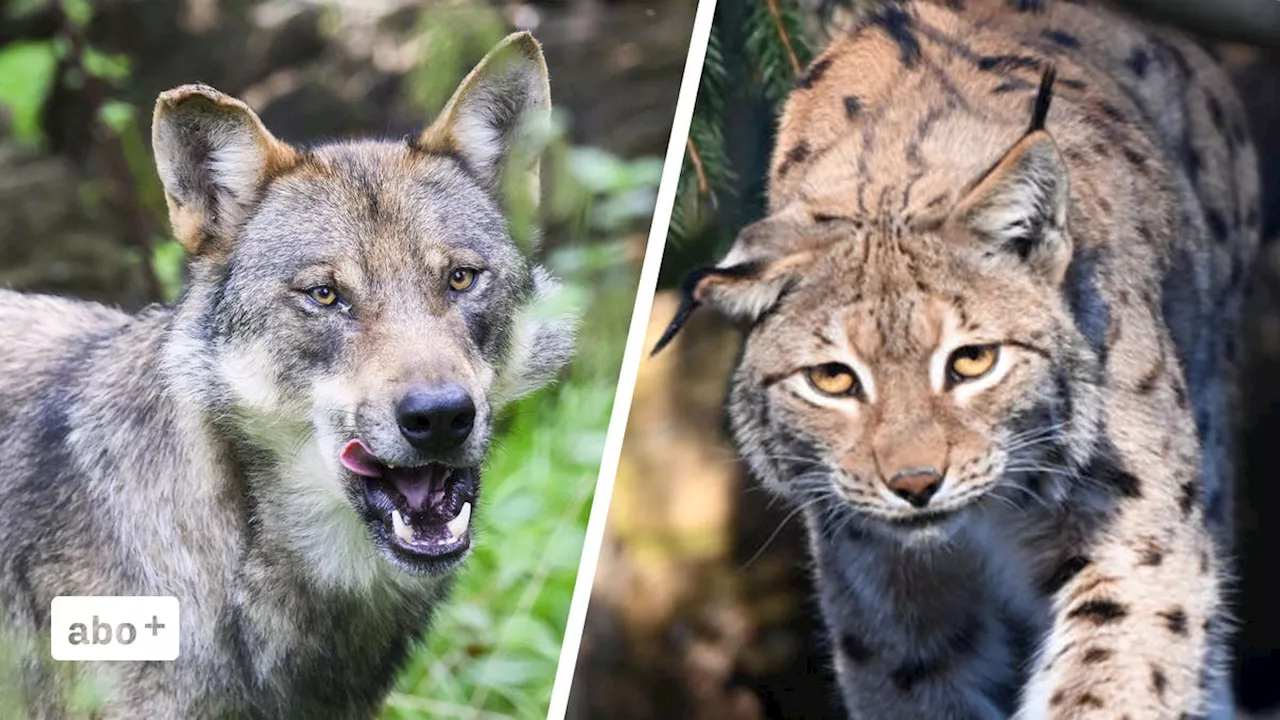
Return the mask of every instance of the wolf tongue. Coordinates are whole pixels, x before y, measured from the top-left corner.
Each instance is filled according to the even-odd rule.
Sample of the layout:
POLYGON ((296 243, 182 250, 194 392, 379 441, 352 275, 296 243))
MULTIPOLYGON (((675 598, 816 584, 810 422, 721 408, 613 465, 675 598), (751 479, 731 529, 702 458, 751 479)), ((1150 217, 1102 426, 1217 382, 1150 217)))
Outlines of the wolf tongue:
POLYGON ((439 466, 432 465, 418 468, 398 468, 388 471, 387 477, 398 491, 405 497, 411 509, 418 511, 425 509, 427 505, 437 502, 443 497, 445 469, 439 466))

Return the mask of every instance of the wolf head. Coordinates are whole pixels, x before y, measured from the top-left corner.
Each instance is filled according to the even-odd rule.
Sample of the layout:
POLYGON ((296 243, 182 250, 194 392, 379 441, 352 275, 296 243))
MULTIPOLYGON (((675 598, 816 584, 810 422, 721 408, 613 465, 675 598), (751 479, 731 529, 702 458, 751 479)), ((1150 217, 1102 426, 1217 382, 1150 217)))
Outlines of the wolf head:
POLYGON ((537 305, 556 289, 547 271, 528 262, 510 236, 505 210, 511 203, 537 203, 539 161, 526 140, 549 119, 550 101, 545 62, 536 41, 524 32, 505 39, 468 75, 435 122, 415 139, 334 143, 301 150, 273 137, 247 105, 201 84, 163 92, 156 105, 152 141, 175 235, 188 253, 192 281, 177 312, 167 359, 173 381, 243 443, 273 463, 275 487, 255 488, 259 513, 286 515, 297 545, 321 543, 359 563, 371 541, 397 569, 437 574, 456 565, 471 547, 470 521, 497 408, 551 381, 572 353, 571 320, 542 318, 537 305))

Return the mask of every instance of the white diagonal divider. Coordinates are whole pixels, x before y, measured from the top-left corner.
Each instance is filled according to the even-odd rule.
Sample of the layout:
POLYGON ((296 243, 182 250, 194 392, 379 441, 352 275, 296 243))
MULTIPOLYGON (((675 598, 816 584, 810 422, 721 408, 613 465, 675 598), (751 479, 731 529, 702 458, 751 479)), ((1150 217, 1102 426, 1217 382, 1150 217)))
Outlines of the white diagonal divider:
POLYGON ((592 587, 639 367, 646 354, 644 343, 688 137, 717 0, 700 0, 696 11, 688 52, 641 273, 599 473, 549 707, 548 720, 563 720, 566 713, 592 587))

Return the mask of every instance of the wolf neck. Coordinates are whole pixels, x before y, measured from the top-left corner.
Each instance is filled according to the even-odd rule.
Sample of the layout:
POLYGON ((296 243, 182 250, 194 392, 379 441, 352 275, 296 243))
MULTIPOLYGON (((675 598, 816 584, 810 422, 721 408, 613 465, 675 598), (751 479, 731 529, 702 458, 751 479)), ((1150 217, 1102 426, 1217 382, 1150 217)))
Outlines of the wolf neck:
MULTIPOLYGON (((248 669, 259 683, 287 689, 312 677, 336 673, 355 679, 374 672, 386 674, 404 660, 409 642, 426 629, 432 603, 447 591, 448 581, 405 575, 379 559, 368 532, 348 501, 337 473, 310 427, 234 409, 230 390, 218 378, 203 317, 184 304, 175 311, 168 327, 160 364, 165 387, 176 417, 184 419, 187 429, 176 434, 192 462, 190 471, 209 492, 203 502, 224 520, 221 532, 231 539, 218 561, 223 566, 211 617, 222 617, 214 644, 254 648, 248 669), (350 645, 343 654, 315 639, 328 638, 350 645)), ((368 678, 367 687, 380 686, 386 678, 368 678)))

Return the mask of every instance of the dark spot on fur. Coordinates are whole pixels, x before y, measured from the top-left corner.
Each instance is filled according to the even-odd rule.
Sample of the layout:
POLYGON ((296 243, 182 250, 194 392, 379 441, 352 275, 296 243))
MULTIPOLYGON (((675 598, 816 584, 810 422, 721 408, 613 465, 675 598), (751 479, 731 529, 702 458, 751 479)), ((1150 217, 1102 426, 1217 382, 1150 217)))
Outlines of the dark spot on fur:
POLYGON ((1077 700, 1077 705, 1080 707, 1086 707, 1094 709, 1100 709, 1104 707, 1103 701, 1096 696, 1088 692, 1086 692, 1081 694, 1077 700))
POLYGON ((1153 540, 1149 540, 1143 549, 1138 562, 1138 566, 1151 567, 1156 567, 1161 565, 1166 550, 1153 540))
POLYGON ((1134 498, 1141 497, 1141 485, 1139 480, 1134 474, 1122 471, 1114 474, 1107 478, 1110 484, 1123 496, 1129 498, 1134 498))
POLYGON ((1184 637, 1188 634, 1187 629, 1188 618, 1184 610, 1180 607, 1175 606, 1169 610, 1159 613, 1159 616, 1165 620, 1166 626, 1171 633, 1184 637))
POLYGON ((902 692, 908 693, 919 683, 934 674, 936 669, 933 665, 920 662, 908 662, 894 669, 891 674, 892 683, 902 692))
POLYGON ((1137 47, 1126 62, 1131 70, 1139 77, 1145 77, 1150 61, 1150 57, 1146 50, 1137 47))
POLYGON ((1044 37, 1063 47, 1076 48, 1080 45, 1079 40, 1073 35, 1059 29, 1047 29, 1042 32, 1044 37))
POLYGON ((1162 353, 1156 360, 1151 369, 1147 371, 1139 382, 1136 389, 1139 394, 1148 395, 1152 393, 1158 386, 1158 381, 1164 374, 1166 366, 1164 357, 1162 353))
POLYGON ((1080 555, 1074 555, 1069 557, 1059 565, 1042 586, 1043 593, 1047 595, 1053 595, 1060 591, 1065 585, 1091 563, 1090 558, 1080 555))
POLYGON ((1169 56, 1173 61, 1181 75, 1185 78, 1190 78, 1192 74, 1192 69, 1190 64, 1183 53, 1176 47, 1167 43, 1161 42, 1160 46, 1169 56))
POLYGON ((1098 598, 1082 602, 1068 613, 1069 618, 1086 620, 1100 626, 1119 621, 1128 615, 1128 609, 1115 601, 1105 598, 1098 598))
POLYGON ((1089 343, 1103 365, 1107 359, 1106 335, 1112 321, 1110 310, 1102 293, 1099 281, 1100 268, 1104 265, 1104 256, 1101 250, 1094 248, 1079 248, 1071 259, 1063 284, 1063 291, 1077 328, 1089 343))
POLYGON ((1061 690, 1056 690, 1051 696, 1049 702, 1051 706, 1057 706, 1061 704, 1064 699, 1064 692, 1061 690))
POLYGON ((986 56, 978 58, 977 63, 979 69, 983 71, 1008 71, 1027 68, 1040 68, 1041 60, 1035 57, 1012 55, 999 55, 997 56, 986 56))
POLYGON ((810 156, 810 149, 807 141, 801 141, 788 151, 778 169, 778 173, 779 177, 786 175, 793 165, 804 162, 810 156))
POLYGON ((1082 91, 1086 89, 1087 85, 1084 81, 1076 79, 1059 79, 1058 83, 1073 90, 1082 91))
POLYGON ((1025 84, 1017 82, 1003 82, 995 87, 992 91, 993 94, 1004 94, 1016 91, 1026 87, 1025 84))
POLYGON ((1007 0, 1007 4, 1021 12, 1043 12, 1045 8, 1045 0, 1007 0))
POLYGON ((840 216, 825 213, 815 212, 810 214, 812 219, 815 223, 827 223, 836 221, 840 219, 840 216))
POLYGON ((808 89, 812 88, 813 84, 819 80, 832 65, 833 61, 830 57, 823 57, 813 62, 806 70, 796 81, 795 86, 800 89, 808 89))
POLYGON ((963 0, 947 0, 947 6, 952 9, 958 11, 963 11, 967 8, 963 0))
POLYGON ((861 110, 861 101, 856 97, 851 95, 844 97, 843 102, 846 116, 851 119, 858 115, 861 110))
POLYGON ((1147 160, 1146 156, 1130 148, 1123 148, 1123 153, 1126 159, 1137 169, 1145 171, 1147 160))
POLYGON ((890 4, 872 16, 869 21, 873 25, 882 29, 898 46, 901 63, 908 69, 914 68, 920 59, 921 47, 912 27, 913 22, 911 17, 901 6, 890 4))
POLYGON ((1112 103, 1103 101, 1098 103, 1098 108, 1111 120, 1120 123, 1125 123, 1127 119, 1123 111, 1112 103))
POLYGON ((1229 238, 1229 232, 1227 222, 1220 211, 1216 209, 1210 209, 1206 215, 1206 220, 1210 230, 1215 240, 1220 243, 1226 242, 1229 238))
POLYGON ((1184 516, 1189 515, 1194 507, 1199 495, 1199 483, 1192 479, 1181 484, 1179 490, 1179 507, 1184 516))
POLYGON ((1183 160, 1188 172, 1193 178, 1199 174, 1202 162, 1199 152, 1189 140, 1183 144, 1183 160))
POLYGON ((1207 100, 1207 107, 1212 121, 1216 129, 1225 133, 1226 129, 1226 123, 1223 108, 1219 100, 1214 95, 1208 95, 1207 100))
POLYGON ((841 635, 841 648, 846 658, 853 662, 860 664, 864 663, 872 658, 873 653, 859 637, 852 632, 846 631, 841 635))
POLYGON ((1160 700, 1164 700, 1164 695, 1167 688, 1168 682, 1167 678, 1161 669, 1157 666, 1153 665, 1151 678, 1152 688, 1156 695, 1160 700))
POLYGON ((1085 651, 1081 659, 1082 664, 1098 664, 1110 658, 1114 653, 1111 649, 1093 647, 1085 651))

